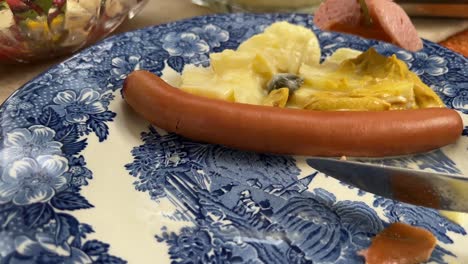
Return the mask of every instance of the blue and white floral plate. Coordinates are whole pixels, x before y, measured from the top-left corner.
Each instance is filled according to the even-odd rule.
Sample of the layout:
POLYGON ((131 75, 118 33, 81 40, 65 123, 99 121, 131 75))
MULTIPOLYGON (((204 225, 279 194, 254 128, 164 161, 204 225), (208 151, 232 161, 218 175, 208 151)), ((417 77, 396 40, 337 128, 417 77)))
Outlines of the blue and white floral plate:
MULTIPOLYGON (((167 77, 181 71, 186 63, 208 65, 208 53, 236 47, 243 41, 275 21, 284 20, 310 27, 317 33, 325 57, 341 46, 364 50, 372 46, 386 54, 395 53, 440 94, 448 106, 455 108, 465 117, 468 112, 468 60, 426 40, 424 51, 409 53, 390 45, 346 35, 321 32, 312 26, 310 16, 289 14, 275 15, 230 14, 201 17, 140 30, 109 38, 52 68, 17 91, 0 109, 1 127, 0 167, 0 263, 305 263, 364 263, 356 253, 370 244, 370 238, 390 223, 399 221, 426 228, 436 235, 439 243, 431 258, 434 263, 468 263, 468 218, 458 223, 452 222, 436 211, 404 204, 365 193, 318 173, 308 165, 306 157, 275 156, 237 151, 220 146, 197 143, 152 127, 133 113, 122 100, 120 89, 127 74, 136 69, 146 69, 167 77)), ((468 140, 465 134, 458 144, 427 155, 381 161, 400 166, 467 174, 468 140)))

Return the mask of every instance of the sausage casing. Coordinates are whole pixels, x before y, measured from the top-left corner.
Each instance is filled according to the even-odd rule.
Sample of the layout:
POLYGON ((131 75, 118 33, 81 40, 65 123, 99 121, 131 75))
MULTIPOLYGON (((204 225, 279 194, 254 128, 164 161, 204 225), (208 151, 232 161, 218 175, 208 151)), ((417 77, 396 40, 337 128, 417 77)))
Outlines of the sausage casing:
POLYGON ((242 150, 267 153, 318 156, 330 156, 377 157, 402 155, 430 151, 455 142, 461 135, 463 128, 461 116, 454 110, 445 108, 432 108, 412 110, 374 111, 314 111, 235 103, 197 96, 173 87, 157 76, 147 71, 135 71, 127 77, 123 90, 125 101, 142 117, 158 127, 196 141, 223 145, 242 150))

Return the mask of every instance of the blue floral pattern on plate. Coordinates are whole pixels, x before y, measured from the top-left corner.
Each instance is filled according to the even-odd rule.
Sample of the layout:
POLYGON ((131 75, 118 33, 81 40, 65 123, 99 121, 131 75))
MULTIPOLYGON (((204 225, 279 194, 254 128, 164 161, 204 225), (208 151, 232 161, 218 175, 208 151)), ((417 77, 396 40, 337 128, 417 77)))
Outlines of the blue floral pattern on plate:
MULTIPOLYGON (((364 260, 356 253, 369 246, 371 238, 391 222, 404 222, 425 228, 434 233, 442 244, 450 244, 454 241, 447 235, 448 231, 466 236, 466 231, 460 226, 449 221, 434 210, 408 205, 377 197, 372 207, 362 202, 346 200, 340 201, 329 191, 314 185, 314 178, 318 177, 316 172, 300 178, 300 170, 295 164, 294 158, 237 151, 220 146, 202 144, 189 141, 173 134, 161 135, 151 126, 148 132, 141 133, 144 145, 136 147, 132 152, 136 160, 126 167, 136 179, 136 190, 148 192, 154 201, 167 197, 177 197, 174 203, 179 211, 173 215, 175 220, 192 221, 195 227, 186 227, 178 234, 162 229, 162 234, 156 235, 157 241, 169 243, 171 259, 175 263, 192 263, 194 255, 197 263, 239 262, 244 263, 360 263, 364 260), (376 212, 377 207, 382 207, 387 220, 379 218, 376 212)), ((444 257, 453 253, 438 245, 430 260, 445 264, 444 257)))
MULTIPOLYGON (((145 69, 161 75, 166 66, 180 73, 186 64, 209 65, 208 54, 237 46, 243 41, 275 21, 285 20, 312 28, 318 35, 324 58, 342 46, 363 50, 373 46, 386 55, 395 53, 438 92, 447 105, 467 114, 467 79, 468 60, 426 40, 424 51, 409 53, 391 45, 347 35, 321 32, 311 24, 311 16, 288 14, 231 14, 200 17, 141 30, 109 38, 52 68, 17 91, 0 109, 0 255, 0 263, 126 263, 123 259, 109 253, 111 245, 88 237, 94 231, 91 225, 80 222, 72 212, 95 207, 82 194, 82 186, 92 185, 93 172, 87 168, 85 150, 93 136, 100 142, 110 139, 109 124, 115 120, 117 114, 108 108, 113 100, 121 100, 118 92, 129 72, 138 69, 145 69)), ((142 135, 143 144, 134 148, 132 152, 134 160, 125 167, 135 179, 135 190, 147 192, 154 201, 167 199, 178 209, 169 218, 173 221, 188 221, 193 224, 175 232, 164 229, 155 235, 155 242, 167 243, 172 263, 362 263, 363 259, 356 253, 370 244, 370 238, 391 222, 402 221, 431 230, 440 241, 431 258, 435 262, 444 263, 447 256, 456 256, 449 246, 457 242, 453 235, 466 236, 464 228, 449 221, 433 210, 403 204, 378 197, 372 197, 373 204, 359 200, 367 193, 353 194, 354 200, 344 200, 334 191, 342 185, 316 172, 301 176, 307 165, 299 165, 295 158, 242 152, 219 146, 192 142, 172 134, 162 134, 152 127, 142 135), (330 186, 317 186, 316 182, 328 181, 330 186)), ((444 171, 458 172, 457 166, 448 155, 435 153, 431 156, 385 161, 400 165, 417 164, 421 169, 441 167, 444 171)))

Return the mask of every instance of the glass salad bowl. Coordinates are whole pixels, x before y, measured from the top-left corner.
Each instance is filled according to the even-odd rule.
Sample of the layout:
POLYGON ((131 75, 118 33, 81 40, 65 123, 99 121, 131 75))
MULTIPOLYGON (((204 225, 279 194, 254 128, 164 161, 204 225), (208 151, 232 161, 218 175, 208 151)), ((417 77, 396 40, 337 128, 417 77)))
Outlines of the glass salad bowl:
POLYGON ((107 36, 127 18, 131 18, 137 14, 148 0, 0 0, 0 62, 29 62, 72 53, 87 45, 107 36))

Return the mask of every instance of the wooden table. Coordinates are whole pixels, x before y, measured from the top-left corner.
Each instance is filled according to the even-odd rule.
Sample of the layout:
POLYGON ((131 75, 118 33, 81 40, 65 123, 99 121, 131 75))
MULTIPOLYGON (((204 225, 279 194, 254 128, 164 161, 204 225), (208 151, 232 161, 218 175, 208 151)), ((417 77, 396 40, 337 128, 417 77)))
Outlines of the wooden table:
MULTIPOLYGON (((195 16, 213 13, 211 10, 193 5, 189 0, 149 0, 149 2, 138 16, 122 25, 115 33, 119 33, 151 25, 159 24, 195 16)), ((14 91, 31 79, 51 66, 62 61, 67 58, 56 59, 31 65, 5 66, 0 65, 0 102, 2 102, 14 91)), ((459 20, 451 19, 447 20, 441 19, 415 19, 414 22, 421 37, 437 42, 442 40, 453 34, 462 30, 468 28, 468 20, 459 20)))

